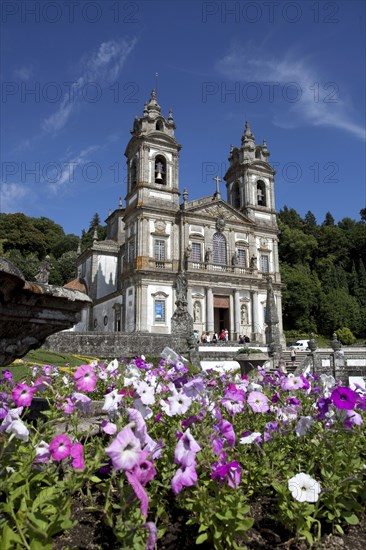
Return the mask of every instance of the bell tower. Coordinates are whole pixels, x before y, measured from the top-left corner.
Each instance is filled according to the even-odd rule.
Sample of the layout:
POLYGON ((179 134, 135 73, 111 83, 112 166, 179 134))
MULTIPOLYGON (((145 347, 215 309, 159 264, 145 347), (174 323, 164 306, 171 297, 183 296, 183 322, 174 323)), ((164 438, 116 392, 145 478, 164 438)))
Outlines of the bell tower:
POLYGON ((144 205, 157 206, 161 209, 176 210, 179 206, 179 181, 178 170, 180 145, 176 141, 174 132, 176 128, 171 109, 166 119, 162 114, 154 89, 149 102, 145 103, 142 118, 135 117, 133 129, 131 131, 132 136, 126 148, 128 183, 127 181, 126 211, 144 205))
POLYGON ((240 148, 231 146, 229 161, 230 165, 224 177, 226 182, 228 202, 234 207, 241 211, 246 215, 260 224, 276 226, 276 217, 274 195, 274 179, 275 171, 269 163, 269 158, 270 154, 264 139, 261 145, 255 143, 255 139, 248 122, 246 122, 240 148))

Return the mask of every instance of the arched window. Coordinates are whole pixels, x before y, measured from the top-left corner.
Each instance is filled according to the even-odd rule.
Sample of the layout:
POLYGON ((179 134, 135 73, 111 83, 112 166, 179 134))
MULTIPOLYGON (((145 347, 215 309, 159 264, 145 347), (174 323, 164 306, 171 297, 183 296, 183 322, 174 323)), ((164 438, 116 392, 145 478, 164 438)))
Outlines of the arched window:
POLYGON ((225 265, 227 264, 226 241, 225 236, 220 233, 215 233, 213 236, 213 265, 225 265))
POLYGON ((240 183, 236 182, 233 184, 232 191, 232 206, 236 208, 240 208, 240 195, 239 184, 240 183))
POLYGON ((161 155, 157 155, 155 159, 155 183, 166 185, 166 161, 165 157, 161 155))
POLYGON ((161 120, 158 120, 156 123, 156 130, 159 131, 163 131, 164 128, 163 123, 161 120))
POLYGON ((130 171, 131 185, 131 189, 132 189, 136 186, 137 182, 137 163, 136 159, 134 159, 131 164, 130 171))
POLYGON ((266 196, 266 189, 264 181, 258 179, 257 184, 257 204, 260 206, 265 206, 267 205, 266 196))

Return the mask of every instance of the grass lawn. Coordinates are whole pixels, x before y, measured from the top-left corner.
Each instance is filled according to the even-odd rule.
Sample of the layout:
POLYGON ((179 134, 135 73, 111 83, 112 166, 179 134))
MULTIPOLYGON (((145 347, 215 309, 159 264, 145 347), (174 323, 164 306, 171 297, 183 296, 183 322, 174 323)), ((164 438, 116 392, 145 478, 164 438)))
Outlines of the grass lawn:
POLYGON ((22 358, 15 361, 11 364, 5 367, 0 367, 0 371, 7 369, 12 372, 15 381, 21 380, 27 373, 28 367, 35 365, 51 365, 61 367, 67 366, 76 367, 82 364, 87 364, 96 359, 93 357, 79 356, 72 354, 64 354, 52 352, 44 349, 39 349, 31 351, 22 358))

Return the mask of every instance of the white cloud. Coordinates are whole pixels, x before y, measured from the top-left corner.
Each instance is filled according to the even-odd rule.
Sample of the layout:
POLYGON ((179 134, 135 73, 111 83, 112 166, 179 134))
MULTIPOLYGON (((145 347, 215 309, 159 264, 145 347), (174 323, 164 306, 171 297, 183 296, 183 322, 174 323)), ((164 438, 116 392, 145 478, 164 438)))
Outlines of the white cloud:
POLYGON ((61 104, 58 110, 44 120, 41 125, 43 131, 47 133, 55 133, 65 126, 71 115, 79 105, 83 97, 82 94, 84 87, 90 83, 95 83, 101 90, 115 82, 119 75, 127 58, 135 46, 138 39, 134 38, 129 41, 124 38, 118 41, 112 40, 107 42, 103 42, 99 47, 98 51, 87 54, 82 58, 80 63, 81 69, 81 74, 63 97, 61 104))
POLYGON ((83 167, 86 163, 90 161, 90 155, 101 148, 97 145, 93 145, 82 150, 76 155, 69 155, 57 165, 62 168, 53 174, 49 174, 49 180, 44 183, 48 183, 49 188, 53 193, 57 193, 69 183, 74 183, 75 171, 83 167))
POLYGON ((33 66, 31 65, 22 65, 24 66, 16 67, 14 70, 14 77, 24 81, 28 81, 33 75, 33 66))
POLYGON ((231 80, 244 82, 262 84, 263 98, 269 93, 269 84, 277 83, 273 88, 275 100, 278 93, 283 103, 287 107, 287 111, 280 108, 280 101, 276 101, 275 105, 278 112, 274 117, 274 124, 286 128, 295 127, 304 122, 316 126, 325 126, 344 130, 359 139, 366 140, 365 128, 352 120, 352 104, 337 82, 329 83, 311 67, 306 59, 295 59, 288 55, 280 59, 275 57, 265 56, 261 53, 252 49, 245 49, 234 47, 230 53, 218 61, 216 67, 220 74, 231 80), (290 100, 298 97, 297 101, 291 102, 286 96, 286 92, 290 100))
POLYGON ((24 199, 29 195, 29 189, 25 187, 25 185, 17 183, 0 183, 0 212, 5 213, 14 213, 23 211, 22 200, 24 199))

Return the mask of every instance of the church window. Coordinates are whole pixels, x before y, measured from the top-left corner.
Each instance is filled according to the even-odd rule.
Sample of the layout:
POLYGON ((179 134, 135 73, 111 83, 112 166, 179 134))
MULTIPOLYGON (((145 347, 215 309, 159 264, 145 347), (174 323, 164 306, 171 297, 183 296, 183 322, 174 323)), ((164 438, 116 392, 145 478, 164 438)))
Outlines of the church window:
POLYGON ((136 186, 137 182, 137 163, 136 159, 134 159, 131 164, 130 174, 131 180, 131 189, 132 189, 136 186))
POLYGON ((192 261, 197 262, 201 262, 202 260, 202 250, 201 243, 193 242, 192 243, 192 256, 191 254, 192 261))
POLYGON ((156 123, 156 130, 159 131, 163 131, 164 125, 163 127, 163 122, 160 120, 159 119, 156 123))
POLYGON ((165 299, 157 298, 156 297, 154 304, 154 314, 155 322, 162 323, 164 323, 166 318, 166 304, 165 299))
POLYGON ((266 193, 265 184, 262 180, 258 180, 257 183, 257 204, 260 206, 266 206, 266 193))
POLYGON ((232 206, 236 208, 240 208, 240 193, 238 181, 233 184, 232 193, 232 206))
POLYGON ((223 234, 219 232, 214 234, 213 239, 213 265, 226 265, 227 263, 226 244, 226 240, 223 234))
POLYGON ((269 256, 267 255, 261 255, 261 271, 264 273, 268 273, 269 271, 269 256))
POLYGON ((238 266, 242 267, 246 267, 247 263, 246 252, 246 250, 242 248, 238 248, 237 251, 238 262, 238 266))
POLYGON ((166 244, 165 240, 161 239, 155 239, 154 244, 154 254, 156 267, 164 267, 165 265, 166 253, 166 244))
POLYGON ((164 156, 160 155, 158 155, 155 159, 155 167, 154 171, 155 177, 155 183, 161 184, 162 185, 166 185, 166 160, 164 156))

